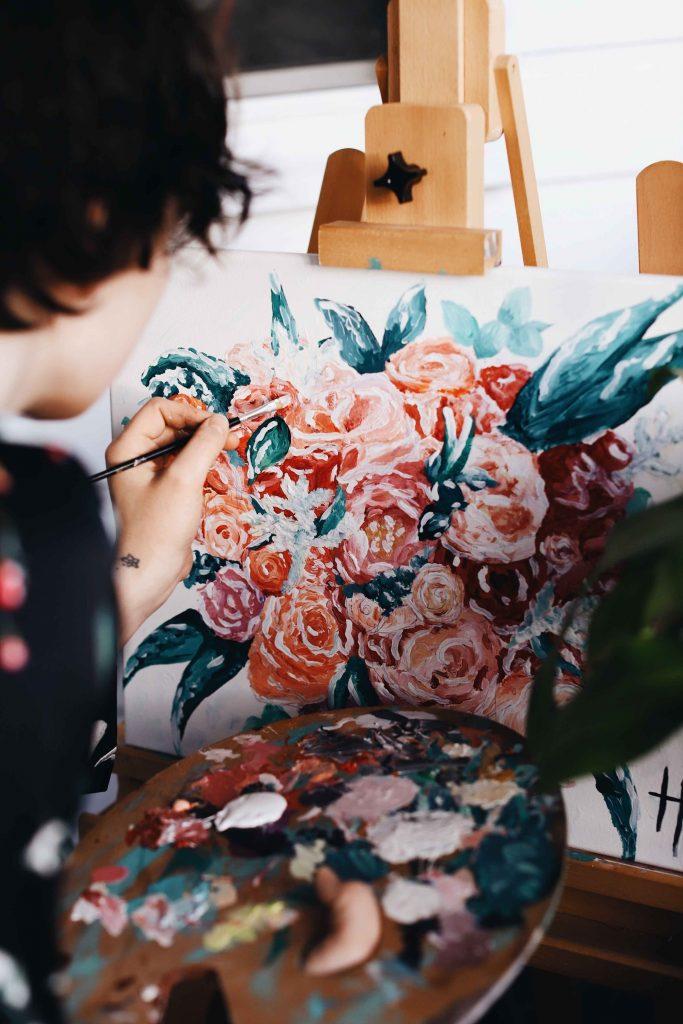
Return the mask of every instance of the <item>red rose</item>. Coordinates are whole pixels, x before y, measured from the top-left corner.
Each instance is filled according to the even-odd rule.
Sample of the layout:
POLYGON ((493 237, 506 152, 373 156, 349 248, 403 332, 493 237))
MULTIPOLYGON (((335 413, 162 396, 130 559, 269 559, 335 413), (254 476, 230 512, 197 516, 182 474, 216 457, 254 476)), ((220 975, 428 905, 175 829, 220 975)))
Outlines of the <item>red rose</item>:
POLYGON ((572 576, 579 582, 600 557, 611 529, 625 516, 627 505, 633 493, 633 483, 624 473, 632 459, 632 452, 625 440, 610 430, 594 442, 559 446, 539 455, 539 468, 545 484, 549 507, 539 535, 541 549, 558 578, 572 576), (577 555, 573 568, 567 564, 567 555, 576 548, 577 555))
POLYGON ((480 381, 484 389, 503 411, 508 412, 512 406, 519 392, 532 375, 529 369, 520 365, 500 365, 486 367, 480 371, 480 381))
POLYGON ((547 579, 547 572, 543 560, 533 557, 526 560, 505 564, 482 564, 465 560, 459 570, 465 582, 466 598, 471 608, 491 621, 497 632, 509 633, 522 622, 532 602, 547 579))

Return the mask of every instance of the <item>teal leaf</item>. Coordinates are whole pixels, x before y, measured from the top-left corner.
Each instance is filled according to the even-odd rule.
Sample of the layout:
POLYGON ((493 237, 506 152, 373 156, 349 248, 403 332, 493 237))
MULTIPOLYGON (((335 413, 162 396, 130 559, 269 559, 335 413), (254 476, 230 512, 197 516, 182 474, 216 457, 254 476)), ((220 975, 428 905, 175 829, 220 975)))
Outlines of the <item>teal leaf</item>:
POLYGON ((315 528, 317 537, 321 537, 326 536, 333 532, 341 523, 346 513, 347 504, 346 495, 343 489, 338 485, 335 496, 331 504, 320 517, 316 519, 315 528))
POLYGON ((612 429, 626 422, 651 400, 657 389, 668 382, 668 377, 660 372, 683 354, 683 331, 652 338, 643 337, 660 315, 683 296, 683 284, 661 300, 648 300, 633 307, 609 313, 592 321, 553 353, 520 390, 502 431, 534 452, 563 444, 576 443, 607 429, 612 429))
POLYGON ((426 508, 420 519, 418 533, 419 539, 426 541, 439 539, 451 526, 453 512, 465 510, 468 504, 461 487, 452 481, 447 481, 438 485, 437 490, 437 499, 426 508))
POLYGON ((123 682, 125 688, 137 673, 146 668, 154 666, 176 664, 187 661, 193 657, 209 633, 199 613, 192 608, 164 623, 146 637, 127 661, 123 682))
POLYGON ((193 714, 205 700, 220 689, 243 669, 247 662, 251 642, 241 643, 207 638, 197 651, 185 670, 175 694, 171 714, 171 725, 175 749, 178 754, 189 720, 193 714))
POLYGON ((264 708, 262 716, 251 716, 245 721, 244 731, 252 731, 259 730, 265 726, 286 720, 290 717, 285 710, 277 705, 267 704, 264 708))
POLYGON ((521 287, 514 290, 508 294, 501 305, 498 315, 499 322, 513 329, 519 328, 527 323, 531 315, 532 305, 531 291, 529 287, 521 287))
POLYGON ((480 336, 475 343, 475 352, 478 358, 490 358, 498 354, 509 342, 514 332, 506 325, 498 321, 492 321, 481 328, 480 336))
POLYGON ((385 361, 382 349, 373 331, 363 317, 355 308, 325 299, 316 299, 314 303, 323 316, 339 345, 342 358, 352 367, 362 374, 374 372, 381 372, 384 368, 385 361))
POLYGON ((492 478, 482 469, 475 468, 470 471, 467 471, 460 474, 460 482, 464 484, 471 490, 476 492, 481 491, 487 488, 492 488, 498 486, 498 482, 492 478))
POLYGON ((275 274, 270 274, 272 316, 271 331, 271 345, 274 355, 278 356, 283 348, 288 345, 295 348, 301 349, 296 322, 293 315, 280 282, 275 274))
POLYGON ((248 481, 251 485, 263 471, 280 463, 287 457, 291 444, 291 433, 285 421, 280 417, 276 416, 267 420, 253 433, 248 442, 246 451, 248 471, 248 481))
POLYGON ((470 455, 476 431, 476 425, 471 417, 467 417, 458 435, 453 410, 449 407, 445 407, 442 413, 445 437, 441 450, 430 457, 426 464, 425 469, 428 480, 432 483, 440 483, 450 480, 455 481, 466 465, 470 455))
POLYGON ((651 499, 651 495, 649 491, 642 487, 636 487, 631 497, 628 502, 626 509, 627 516, 635 515, 646 510, 649 506, 651 499))
POLYGON ((531 323, 511 331, 508 346, 511 352, 517 355, 528 357, 535 357, 541 354, 543 350, 543 338, 540 329, 531 323))
POLYGON ((380 703, 372 685, 366 663, 360 657, 352 656, 339 674, 330 682, 328 697, 329 707, 335 709, 348 707, 354 705, 373 707, 380 703))
POLYGON ((382 354, 385 361, 411 341, 415 340, 423 332, 426 322, 426 312, 427 306, 425 289, 423 285, 417 285, 412 288, 401 297, 389 315, 384 334, 382 345, 382 354))
POLYGON ((250 384, 250 378, 239 370, 231 368, 222 360, 192 348, 178 348, 161 356, 140 378, 153 396, 169 398, 179 394, 188 394, 202 402, 215 413, 227 413, 237 388, 250 384))
POLYGON ((630 862, 635 861, 637 841, 637 824, 639 812, 639 799, 628 766, 614 771, 597 774, 595 778, 596 787, 603 797, 613 824, 619 835, 622 846, 622 859, 630 862))
POLYGON ((193 553, 193 564, 190 572, 183 582, 185 587, 190 590, 194 586, 207 584, 214 581, 221 569, 225 568, 228 563, 226 559, 221 558, 202 552, 195 550, 193 553))
POLYGON ((480 330, 478 323, 474 316, 463 306, 451 301, 442 301, 442 308, 446 329, 458 344, 475 347, 479 340, 480 330))

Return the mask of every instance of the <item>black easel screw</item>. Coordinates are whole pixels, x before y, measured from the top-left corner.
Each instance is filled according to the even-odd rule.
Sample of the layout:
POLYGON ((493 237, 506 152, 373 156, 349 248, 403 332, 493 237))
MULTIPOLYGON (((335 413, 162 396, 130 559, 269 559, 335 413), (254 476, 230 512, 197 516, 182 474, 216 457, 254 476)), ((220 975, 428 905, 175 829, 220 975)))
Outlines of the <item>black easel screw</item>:
POLYGON ((387 170, 383 176, 374 181, 374 186, 378 188, 385 188, 391 190, 396 196, 400 204, 407 203, 413 201, 413 188, 427 175, 428 171, 416 164, 407 163, 401 151, 389 154, 387 170))

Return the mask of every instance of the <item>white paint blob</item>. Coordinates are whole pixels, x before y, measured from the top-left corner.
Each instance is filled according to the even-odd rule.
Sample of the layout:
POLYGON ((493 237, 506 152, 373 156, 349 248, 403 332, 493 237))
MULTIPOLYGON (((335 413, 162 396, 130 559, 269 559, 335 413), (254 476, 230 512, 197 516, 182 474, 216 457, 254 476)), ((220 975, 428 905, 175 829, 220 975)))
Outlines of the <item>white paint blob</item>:
POLYGON ((349 723, 353 723, 364 728, 371 729, 387 729, 396 723, 372 714, 364 714, 357 717, 346 717, 342 719, 336 724, 322 727, 327 731, 336 731, 340 729, 345 725, 349 723))
POLYGON ((223 763, 225 760, 237 758, 239 756, 237 752, 227 749, 210 749, 201 752, 205 760, 214 763, 223 763))
POLYGON ((441 899, 439 893, 431 885, 394 876, 389 882, 382 899, 382 905, 384 912, 388 918, 400 924, 408 925, 437 916, 441 910, 441 899))
POLYGON ((400 864, 419 859, 434 861, 459 849, 464 839, 472 830, 472 820, 457 812, 443 811, 422 811, 411 814, 400 814, 388 817, 368 828, 367 834, 379 857, 392 864, 400 864))
POLYGON ((442 748, 442 752, 453 759, 470 758, 474 753, 474 748, 464 743, 454 743, 445 745, 442 748))
POLYGON ((70 837, 70 833, 66 823, 58 819, 54 819, 41 826, 24 849, 22 858, 24 866, 29 870, 43 877, 49 877, 56 874, 62 866, 68 852, 66 844, 70 837))
POLYGON ((11 1009, 22 1010, 28 1005, 30 997, 30 989, 26 978, 20 966, 16 960, 4 951, 0 949, 0 1001, 11 1009))
POLYGON ((270 792, 255 792, 240 797, 228 803, 216 816, 214 820, 214 825, 217 831, 223 832, 229 829, 251 829, 265 826, 279 821, 287 808, 287 801, 281 794, 270 792))
POLYGON ((143 1002, 150 1003, 154 1002, 160 995, 160 990, 158 986, 154 985, 147 985, 141 992, 140 997, 143 1002))
POLYGON ((492 778, 484 778, 472 783, 465 783, 453 788, 453 792, 463 804, 480 807, 485 810, 491 810, 505 805, 514 797, 524 791, 512 780, 503 781, 492 778))
POLYGON ((289 867, 290 873, 296 879, 309 882, 313 880, 317 868, 324 863, 326 852, 326 842, 322 839, 318 839, 311 845, 295 844, 294 851, 294 856, 290 861, 289 867))

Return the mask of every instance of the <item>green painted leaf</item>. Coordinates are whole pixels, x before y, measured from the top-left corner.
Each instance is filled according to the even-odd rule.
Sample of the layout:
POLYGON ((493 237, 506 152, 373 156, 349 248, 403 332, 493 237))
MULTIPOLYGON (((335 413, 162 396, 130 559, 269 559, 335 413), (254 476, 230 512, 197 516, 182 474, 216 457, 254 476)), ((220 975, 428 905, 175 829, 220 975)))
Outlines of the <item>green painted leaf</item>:
POLYGON ((683 354, 683 331, 652 338, 643 337, 660 315, 683 296, 683 284, 661 300, 648 300, 628 309, 614 311, 592 321, 550 355, 519 392, 502 431, 534 452, 563 444, 576 443, 607 429, 612 429, 627 421, 652 400, 654 392, 669 382, 669 375, 660 373, 683 354))
POLYGON ((360 657, 352 656, 347 663, 343 670, 330 684, 328 698, 329 707, 335 709, 348 707, 354 705, 373 707, 381 703, 372 685, 366 663, 360 657))
POLYGON ((153 396, 169 398, 179 394, 187 394, 206 404, 208 408, 217 413, 227 413, 237 388, 250 383, 250 377, 238 370, 230 367, 222 360, 192 348, 178 348, 163 355, 143 374, 141 380, 153 396))
POLYGON ((220 570, 226 567, 228 563, 226 559, 220 558, 194 549, 193 554, 193 564, 190 572, 183 582, 185 587, 189 590, 195 586, 207 584, 214 581, 220 570))
POLYGON ((293 315, 280 282, 275 274, 270 274, 272 316, 271 333, 271 345, 274 355, 278 356, 283 348, 290 346, 298 349, 302 348, 299 338, 296 322, 293 315))
POLYGON ((601 773, 595 776, 596 787, 605 800, 612 822, 620 837, 622 845, 622 859, 630 862, 635 861, 637 844, 637 825, 639 806, 637 791, 628 767, 623 767, 609 772, 601 773))
POLYGON ((420 519, 418 537, 425 541, 438 539, 450 528, 453 511, 461 511, 467 508, 468 503, 460 485, 449 480, 437 485, 437 499, 426 508, 420 519))
POLYGON ((245 721, 244 731, 259 730, 268 725, 286 720, 290 717, 285 710, 276 705, 268 704, 264 707, 262 716, 251 716, 245 721))
POLYGON ((246 449, 248 472, 248 483, 253 483, 261 472, 278 464, 286 458, 291 445, 291 433, 285 421, 279 415, 269 419, 256 429, 250 438, 246 449))
POLYGON ((146 637, 127 661, 123 682, 124 688, 130 683, 136 674, 145 668, 162 665, 178 664, 192 658, 201 646, 209 632, 198 612, 192 608, 164 623, 146 637))
POLYGON ((497 321, 493 321, 484 325, 481 329, 480 335, 474 346, 477 357, 483 359, 492 357, 496 355, 508 344, 512 337, 513 331, 504 324, 497 321))
POLYGON ((476 425, 472 417, 466 417, 461 430, 458 435, 453 410, 449 407, 445 407, 442 412, 444 428, 444 440, 441 451, 430 457, 426 464, 425 469, 428 480, 432 483, 442 483, 448 480, 457 482, 458 476, 465 467, 469 458, 476 433, 476 425))
POLYGON ((346 495, 343 489, 338 486, 333 501, 326 511, 316 520, 315 528, 317 537, 321 537, 326 536, 333 532, 341 523, 346 513, 347 504, 346 495))
POLYGON ((397 608, 401 606, 410 593, 419 569, 426 564, 429 558, 428 550, 424 555, 417 555, 412 559, 408 567, 400 567, 385 573, 380 574, 366 584, 348 584, 343 587, 343 594, 348 598, 359 593, 375 601, 383 611, 385 615, 389 615, 397 608))
POLYGON ((511 328, 516 329, 521 327, 528 322, 532 308, 532 296, 530 287, 523 287, 512 290, 505 298, 500 308, 498 315, 499 322, 511 328))
POLYGON ((451 301, 442 301, 442 308, 446 329, 458 344, 474 347, 478 343, 480 332, 479 325, 475 317, 463 306, 451 301))
POLYGON ((511 352, 517 355, 533 358, 541 354, 543 350, 543 338, 539 329, 531 323, 510 331, 510 337, 508 341, 508 346, 511 352))
POLYGON ((316 299, 314 303, 323 316, 339 345, 342 358, 361 374, 376 372, 384 370, 385 360, 382 349, 373 331, 363 317, 355 308, 325 299, 316 299))
POLYGON ((207 639, 199 648, 185 670, 177 689, 172 706, 171 723, 174 745, 177 753, 181 752, 181 745, 189 720, 192 715, 205 700, 220 689, 243 669, 247 662, 251 641, 244 643, 207 639))
POLYGON ((416 285, 405 293, 399 300, 389 315, 384 334, 382 345, 382 356, 385 361, 411 341, 415 340, 422 332, 426 324, 426 315, 427 303, 424 285, 416 285))

